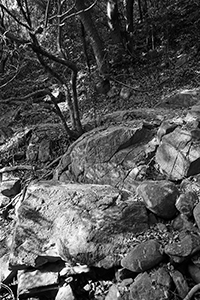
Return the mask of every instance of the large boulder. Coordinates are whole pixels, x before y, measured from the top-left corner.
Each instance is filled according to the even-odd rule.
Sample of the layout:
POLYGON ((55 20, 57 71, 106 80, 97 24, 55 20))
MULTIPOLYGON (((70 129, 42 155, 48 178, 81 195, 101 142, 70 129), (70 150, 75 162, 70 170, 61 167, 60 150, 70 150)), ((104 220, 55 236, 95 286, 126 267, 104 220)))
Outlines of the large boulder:
POLYGON ((66 184, 53 181, 49 181, 30 185, 28 189, 24 200, 18 209, 18 218, 14 234, 12 251, 10 257, 10 265, 12 269, 18 268, 37 267, 46 263, 62 259, 71 263, 73 262, 104 267, 109 267, 119 263, 121 258, 121 254, 129 247, 135 234, 143 231, 148 228, 148 220, 146 208, 143 203, 140 203, 126 193, 122 193, 117 189, 108 185, 78 184, 66 184))
POLYGON ((75 179, 75 181, 91 183, 110 184, 114 186, 126 188, 126 182, 131 190, 131 184, 136 178, 138 174, 137 165, 141 165, 141 161, 144 161, 146 156, 145 146, 152 137, 153 131, 143 126, 142 122, 135 122, 128 125, 120 125, 104 128, 96 129, 81 136, 76 142, 71 145, 66 153, 62 158, 59 165, 55 171, 55 179, 59 179, 63 181, 75 179))

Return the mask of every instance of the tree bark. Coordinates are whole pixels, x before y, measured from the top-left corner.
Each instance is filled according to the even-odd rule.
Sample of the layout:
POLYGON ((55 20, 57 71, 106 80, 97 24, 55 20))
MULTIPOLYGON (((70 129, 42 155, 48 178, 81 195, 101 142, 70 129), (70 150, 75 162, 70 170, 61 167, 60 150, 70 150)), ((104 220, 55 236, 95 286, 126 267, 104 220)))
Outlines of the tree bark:
MULTIPOLYGON (((134 31, 133 24, 133 10, 134 0, 127 0, 126 3, 126 16, 127 20, 126 29, 128 37, 128 43, 127 47, 130 52, 133 53, 133 29, 134 31)), ((140 0, 138 0, 138 5, 140 2, 140 0)))
POLYGON ((93 22, 89 11, 83 11, 87 8, 86 7, 84 3, 84 0, 77 0, 76 3, 76 9, 81 12, 80 13, 80 18, 85 30, 89 37, 91 42, 91 44, 94 54, 96 61, 100 74, 106 77, 108 73, 108 65, 104 49, 104 44, 100 37, 98 32, 93 22))

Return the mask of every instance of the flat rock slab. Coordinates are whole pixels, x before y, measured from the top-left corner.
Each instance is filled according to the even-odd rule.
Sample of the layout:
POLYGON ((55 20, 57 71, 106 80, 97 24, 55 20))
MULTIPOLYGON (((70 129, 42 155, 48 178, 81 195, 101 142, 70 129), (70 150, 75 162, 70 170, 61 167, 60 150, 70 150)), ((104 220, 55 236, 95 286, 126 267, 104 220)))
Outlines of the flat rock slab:
POLYGON ((37 267, 44 264, 49 261, 54 261, 60 257, 65 261, 105 267, 109 267, 120 262, 121 253, 126 251, 132 242, 131 239, 135 234, 143 231, 148 228, 148 221, 147 212, 144 204, 136 201, 131 197, 108 185, 78 184, 66 184, 55 181, 46 181, 30 185, 27 190, 25 198, 18 210, 18 218, 13 239, 13 245, 10 257, 10 266, 13 268, 22 269, 30 266, 37 267))

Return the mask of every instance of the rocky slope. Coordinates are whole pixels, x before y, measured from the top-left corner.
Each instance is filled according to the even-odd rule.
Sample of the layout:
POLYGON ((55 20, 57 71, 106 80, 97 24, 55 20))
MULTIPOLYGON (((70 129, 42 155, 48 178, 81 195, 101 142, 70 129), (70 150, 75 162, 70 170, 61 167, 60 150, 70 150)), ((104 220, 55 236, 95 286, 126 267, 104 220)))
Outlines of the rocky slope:
MULTIPOLYGON (((183 110, 169 109, 163 106, 152 109, 140 109, 116 112, 100 118, 98 127, 85 133, 69 147, 53 171, 53 179, 32 181, 21 189, 16 178, 10 182, 2 169, 3 178, 1 183, 0 204, 2 213, 1 220, 0 256, 1 274, 1 281, 12 289, 19 299, 33 298, 48 299, 103 299, 107 300, 126 299, 189 299, 195 291, 191 288, 200 281, 200 266, 199 262, 200 244, 200 208, 199 204, 200 174, 200 109, 198 92, 183 97, 179 96, 173 100, 177 108, 177 103, 190 107, 183 110)), ((53 127, 46 127, 42 125, 35 128, 26 150, 27 161, 33 165, 37 160, 44 164, 51 153, 49 149, 56 138, 53 127), (41 139, 34 138, 41 135, 41 139)), ((2 285, 1 292, 6 289, 2 285)), ((88 128, 93 124, 87 124, 88 128)))

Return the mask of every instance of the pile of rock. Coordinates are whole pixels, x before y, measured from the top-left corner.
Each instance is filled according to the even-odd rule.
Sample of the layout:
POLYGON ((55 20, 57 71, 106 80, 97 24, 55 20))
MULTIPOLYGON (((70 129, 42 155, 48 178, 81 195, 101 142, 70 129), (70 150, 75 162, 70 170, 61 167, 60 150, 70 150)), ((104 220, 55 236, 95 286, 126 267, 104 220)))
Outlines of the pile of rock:
MULTIPOLYGON (((42 299, 99 299, 111 300, 122 299, 169 299, 174 294, 183 299, 190 300, 187 296, 193 284, 200 283, 200 204, 199 200, 200 178, 200 149, 198 109, 193 107, 188 114, 176 117, 176 112, 169 112, 172 117, 167 119, 160 109, 141 111, 137 110, 106 116, 103 126, 86 133, 70 146, 55 170, 54 180, 48 181, 32 182, 23 193, 19 194, 13 203, 16 213, 13 217, 14 221, 1 220, 2 224, 7 230, 1 232, 1 256, 0 260, 2 281, 7 284, 14 275, 17 279, 17 292, 19 299, 38 297, 42 299), (10 229, 12 244, 6 232, 13 222, 14 232, 10 229)), ((2 192, 1 206, 5 206, 5 193, 2 192)), ((9 188, 2 182, 1 191, 9 188)))

